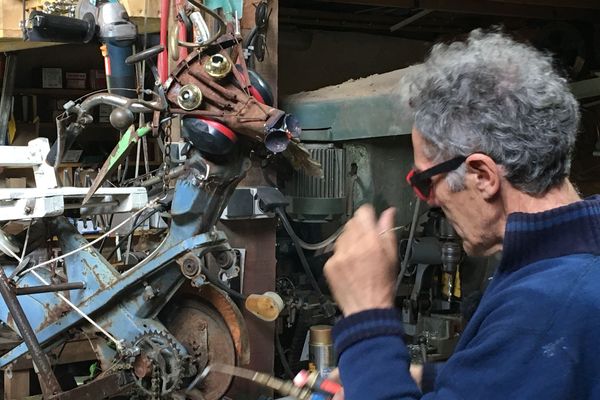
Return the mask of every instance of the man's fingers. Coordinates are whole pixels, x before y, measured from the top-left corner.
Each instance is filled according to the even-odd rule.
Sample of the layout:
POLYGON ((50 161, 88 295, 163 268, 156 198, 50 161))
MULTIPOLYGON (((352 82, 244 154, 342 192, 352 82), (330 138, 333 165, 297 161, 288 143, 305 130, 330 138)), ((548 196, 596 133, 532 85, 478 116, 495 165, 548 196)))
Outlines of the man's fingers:
POLYGON ((357 209, 352 219, 356 223, 360 225, 364 228, 375 228, 376 226, 377 220, 375 211, 372 205, 366 204, 357 209))
POLYGON ((327 379, 338 383, 341 383, 340 379, 340 375, 339 368, 335 368, 328 374, 327 379))
POLYGON ((338 247, 338 243, 348 242, 353 243, 359 240, 362 235, 370 230, 376 229, 376 218, 374 208, 370 205, 363 205, 355 212, 353 217, 345 224, 344 229, 337 241, 334 250, 338 247))
POLYGON ((377 227, 379 230, 379 232, 385 232, 390 231, 394 228, 395 224, 396 209, 392 207, 385 210, 381 215, 377 223, 377 227))
POLYGON ((332 399, 333 400, 344 400, 344 391, 343 389, 336 393, 332 399))

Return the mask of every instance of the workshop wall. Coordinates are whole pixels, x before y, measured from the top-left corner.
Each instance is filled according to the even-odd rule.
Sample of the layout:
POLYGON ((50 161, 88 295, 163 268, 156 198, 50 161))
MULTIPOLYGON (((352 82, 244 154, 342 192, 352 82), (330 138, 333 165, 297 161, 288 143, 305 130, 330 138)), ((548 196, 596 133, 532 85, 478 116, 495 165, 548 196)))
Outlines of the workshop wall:
POLYGON ((98 46, 92 45, 81 45, 69 44, 25 50, 18 53, 18 58, 16 87, 31 87, 34 70, 43 67, 58 67, 63 69, 63 71, 80 71, 84 72, 93 69, 103 68, 103 60, 98 46))
POLYGON ((280 30, 279 43, 279 94, 284 95, 315 89, 374 74, 387 72, 406 67, 414 63, 422 61, 431 46, 428 42, 350 32, 339 32, 308 30, 280 30))

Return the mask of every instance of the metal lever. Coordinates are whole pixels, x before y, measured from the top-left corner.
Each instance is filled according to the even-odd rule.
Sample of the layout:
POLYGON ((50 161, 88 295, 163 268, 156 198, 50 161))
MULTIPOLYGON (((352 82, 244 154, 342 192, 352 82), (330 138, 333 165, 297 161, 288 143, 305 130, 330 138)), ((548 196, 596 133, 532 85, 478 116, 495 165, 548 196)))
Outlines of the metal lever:
POLYGON ((160 45, 155 46, 139 52, 126 58, 125 63, 129 65, 140 62, 159 54, 164 51, 164 46, 159 44, 160 45))

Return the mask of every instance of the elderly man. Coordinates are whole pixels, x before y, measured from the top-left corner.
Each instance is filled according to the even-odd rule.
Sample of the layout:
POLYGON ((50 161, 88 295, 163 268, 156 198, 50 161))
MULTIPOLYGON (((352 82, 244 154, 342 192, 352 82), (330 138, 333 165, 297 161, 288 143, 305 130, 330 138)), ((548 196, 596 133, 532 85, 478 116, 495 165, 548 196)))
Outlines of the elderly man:
POLYGON ((408 81, 414 91, 409 101, 415 112, 413 133, 414 169, 407 177, 418 197, 443 210, 462 239, 468 255, 488 255, 502 250, 502 261, 450 359, 438 373, 433 393, 422 394, 409 373, 409 355, 405 346, 401 319, 394 307, 397 256, 393 209, 385 211, 378 219, 370 206, 359 208, 336 243, 335 253, 325 266, 326 277, 344 317, 333 329, 346 400, 447 399, 600 399, 600 359, 596 354, 600 325, 600 197, 582 200, 567 177, 579 119, 578 106, 566 83, 553 68, 551 57, 497 32, 486 33, 478 30, 471 33, 466 42, 436 45, 417 76, 408 81))

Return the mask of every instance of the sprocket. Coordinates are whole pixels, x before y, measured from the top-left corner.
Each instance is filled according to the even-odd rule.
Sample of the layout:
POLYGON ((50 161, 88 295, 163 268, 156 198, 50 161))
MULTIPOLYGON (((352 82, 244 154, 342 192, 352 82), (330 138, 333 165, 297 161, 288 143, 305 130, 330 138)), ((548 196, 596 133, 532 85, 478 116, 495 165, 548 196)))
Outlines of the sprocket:
POLYGON ((181 384, 184 369, 183 365, 183 359, 175 341, 170 335, 157 331, 149 331, 143 333, 135 338, 132 344, 132 348, 140 350, 133 365, 134 378, 139 392, 147 398, 158 399, 166 398, 178 389, 181 384))

